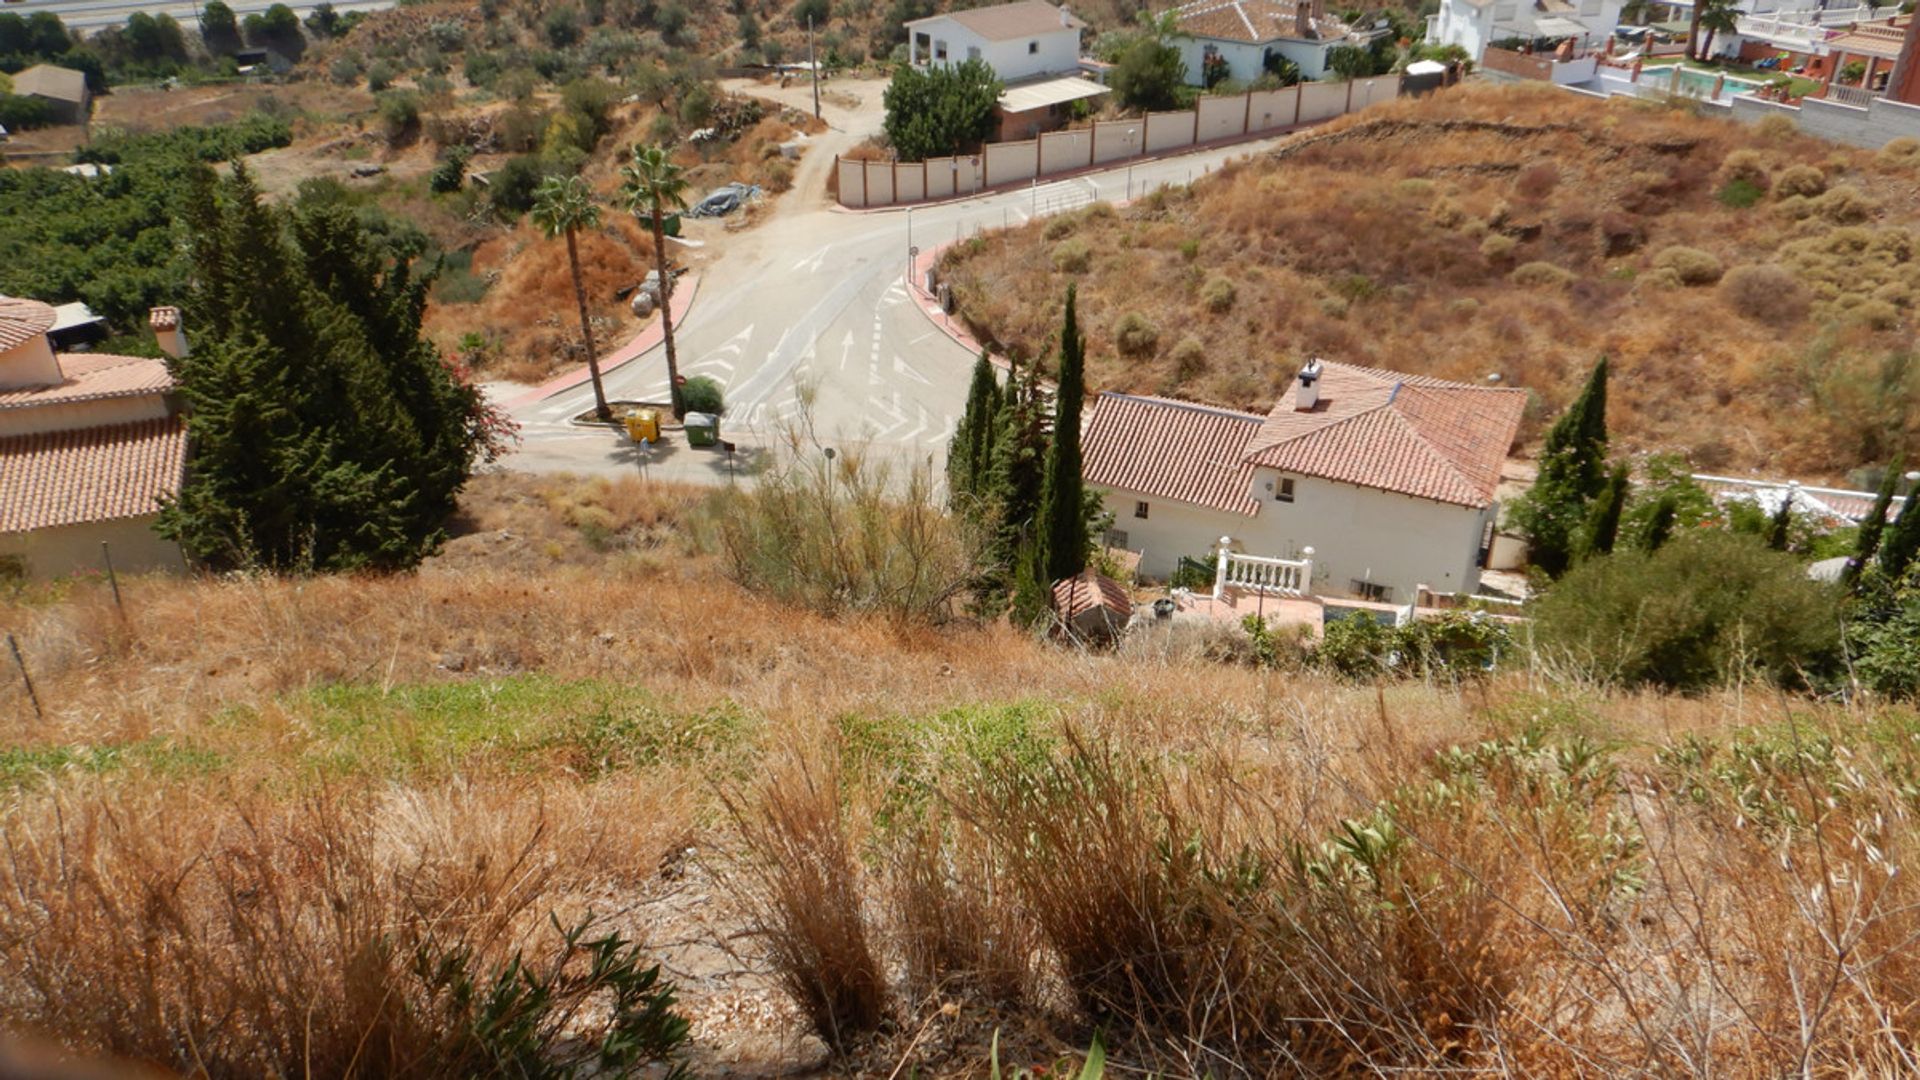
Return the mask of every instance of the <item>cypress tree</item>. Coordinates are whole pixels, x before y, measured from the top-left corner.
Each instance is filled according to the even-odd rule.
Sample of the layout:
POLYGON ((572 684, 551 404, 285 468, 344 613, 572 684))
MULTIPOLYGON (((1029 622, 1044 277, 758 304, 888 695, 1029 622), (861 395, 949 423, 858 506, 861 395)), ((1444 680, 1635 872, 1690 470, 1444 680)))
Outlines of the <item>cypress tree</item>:
POLYGON ((1036 577, 1050 587, 1052 582, 1079 573, 1085 566, 1088 541, 1080 440, 1084 387, 1084 336, 1078 331, 1076 312, 1076 286, 1069 284, 1061 334, 1058 371, 1059 383, 1054 402, 1053 435, 1048 449, 1035 556, 1036 577))
POLYGON ((1582 551, 1586 557, 1610 554, 1614 548, 1631 487, 1629 465, 1624 461, 1614 466, 1600 495, 1594 502, 1583 535, 1582 551))
POLYGON ((1043 481, 1047 442, 1046 418, 1034 363, 1022 374, 1016 368, 1003 394, 996 421, 989 469, 984 490, 987 503, 997 515, 996 534, 992 558, 1006 578, 1012 578, 1024 554, 1030 556, 1043 481))
POLYGON ((1650 553, 1657 551, 1669 538, 1676 520, 1677 508, 1673 497, 1669 494, 1662 495, 1656 504, 1647 528, 1643 544, 1646 551, 1650 553))
POLYGON ((1890 583, 1899 583, 1920 553, 1920 492, 1909 492, 1903 503, 1901 511, 1886 531, 1879 555, 1879 565, 1883 576, 1890 583))
POLYGON ((1589 505, 1607 484, 1606 458, 1607 436, 1605 420, 1608 362, 1604 356, 1596 364, 1580 394, 1551 428, 1546 438, 1535 484, 1513 507, 1513 519, 1529 539, 1533 563, 1556 577, 1569 566, 1587 519, 1589 505))
POLYGON ((1872 506, 1858 528, 1855 550, 1843 572, 1843 583, 1851 587, 1858 581, 1860 575, 1878 552, 1892 499, 1902 474, 1903 459, 1897 455, 1886 470, 1872 506))
POLYGON ((991 458, 992 431, 999 402, 996 379, 987 352, 983 349, 975 366, 966 405, 950 444, 948 464, 949 502, 955 508, 973 512, 978 506, 981 485, 991 458))
POLYGON ((1770 521, 1768 537, 1768 545, 1771 550, 1782 552, 1787 551, 1792 515, 1792 505, 1795 488, 1789 487, 1783 494, 1780 504, 1770 521))

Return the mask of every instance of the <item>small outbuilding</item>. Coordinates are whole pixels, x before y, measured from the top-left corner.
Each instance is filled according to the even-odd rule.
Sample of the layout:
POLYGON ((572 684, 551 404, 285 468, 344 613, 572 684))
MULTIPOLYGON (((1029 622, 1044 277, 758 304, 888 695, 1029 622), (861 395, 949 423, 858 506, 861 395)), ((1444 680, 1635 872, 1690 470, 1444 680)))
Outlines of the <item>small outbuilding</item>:
POLYGON ((37 98, 50 104, 57 123, 69 125, 83 124, 87 121, 90 97, 84 72, 49 64, 39 64, 25 69, 12 76, 14 94, 37 98))
POLYGON ((1053 586, 1052 609, 1062 626, 1082 640, 1104 643, 1115 640, 1129 623, 1133 612, 1132 598, 1121 584, 1090 568, 1077 575, 1057 581, 1053 586))

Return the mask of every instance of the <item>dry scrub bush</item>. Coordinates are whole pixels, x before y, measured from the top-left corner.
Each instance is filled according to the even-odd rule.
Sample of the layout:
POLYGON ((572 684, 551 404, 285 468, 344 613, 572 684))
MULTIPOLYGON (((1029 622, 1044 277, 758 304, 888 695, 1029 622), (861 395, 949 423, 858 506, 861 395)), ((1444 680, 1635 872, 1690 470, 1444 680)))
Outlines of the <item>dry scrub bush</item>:
POLYGON ((1183 383, 1192 380, 1205 371, 1207 364, 1207 350, 1200 340, 1190 335, 1182 338, 1175 346, 1171 353, 1175 379, 1183 383))
POLYGON ((1876 203, 1854 186, 1841 186, 1830 190, 1813 201, 1813 212, 1827 221, 1842 225, 1860 224, 1874 215, 1878 208, 1876 203))
POLYGON ((1719 293, 1729 306, 1746 317, 1776 325, 1790 325, 1806 317, 1809 307, 1806 290, 1791 272, 1775 264, 1747 264, 1734 267, 1727 272, 1720 282, 1719 293))
POLYGON ((1514 268, 1508 275, 1508 280, 1517 285, 1536 288, 1564 289, 1576 280, 1577 274, 1551 263, 1543 261, 1531 261, 1514 268))
POLYGON ((1741 149, 1730 153, 1723 159, 1719 174, 1720 183, 1724 185, 1736 182, 1745 182, 1763 191, 1768 187, 1769 177, 1765 160, 1757 150, 1741 149))
POLYGON ((1881 165, 1896 169, 1910 169, 1920 165, 1920 140, 1909 137, 1899 137, 1887 142, 1876 155, 1876 159, 1881 165))
POLYGON ((1721 261, 1710 253, 1694 248, 1682 246, 1671 246, 1655 254, 1651 262, 1655 270, 1670 270, 1684 286, 1708 285, 1718 281, 1724 271, 1721 261))
POLYGON ((1790 118, 1775 114, 1770 114, 1762 117, 1753 127, 1754 132, 1765 141, 1773 143, 1783 142, 1799 134, 1798 125, 1790 118))
POLYGON ((1795 164, 1784 169, 1774 178, 1773 191, 1776 198, 1783 200, 1796 196, 1811 198, 1824 194, 1827 186, 1825 174, 1817 167, 1804 164, 1795 164))
POLYGON ((617 1033, 605 1005, 611 984, 584 976, 580 952, 557 938, 551 919, 579 920, 562 894, 601 862, 649 858, 646 848, 599 850, 593 816, 556 810, 524 787, 403 792, 386 799, 326 792, 300 799, 235 789, 200 792, 154 785, 76 786, 15 804, 7 820, 0 874, 0 998, 7 1021, 81 1048, 203 1075, 468 1076, 515 1060, 536 1076, 580 1051, 597 1052, 602 1038, 653 1037, 678 1021, 659 1013, 617 1033), (544 981, 554 998, 520 997, 534 985, 544 981))
POLYGON ((1091 251, 1086 241, 1075 237, 1056 245, 1052 252, 1052 262, 1055 269, 1063 273, 1084 273, 1089 269, 1091 258, 1091 251))
POLYGON ((1159 341, 1159 329, 1148 317, 1136 311, 1128 311, 1114 323, 1112 332, 1115 346, 1123 355, 1136 358, 1150 357, 1157 350, 1159 341))
POLYGON ((1232 308, 1237 294, 1237 289, 1232 279, 1222 275, 1212 275, 1202 287, 1201 298, 1207 309, 1214 314, 1223 314, 1232 308))
POLYGON ((838 763, 828 754, 796 754, 773 771, 750 800, 721 795, 746 851, 732 885, 749 912, 782 987, 799 1006, 813 1032, 839 1053, 879 1027, 887 1012, 887 986, 868 927, 859 862, 842 803, 838 763))
POLYGON ((1487 236, 1482 242, 1479 249, 1482 256, 1492 264, 1506 261, 1511 258, 1519 243, 1512 236, 1496 233, 1487 236))

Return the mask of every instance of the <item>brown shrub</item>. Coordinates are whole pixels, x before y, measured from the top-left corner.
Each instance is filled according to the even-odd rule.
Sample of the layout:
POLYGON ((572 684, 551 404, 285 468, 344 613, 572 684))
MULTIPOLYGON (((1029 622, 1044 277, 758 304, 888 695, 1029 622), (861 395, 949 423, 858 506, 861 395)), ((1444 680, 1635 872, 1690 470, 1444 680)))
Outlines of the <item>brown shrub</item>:
POLYGON ((1783 200, 1793 196, 1815 197, 1826 191, 1826 176, 1818 167, 1804 164, 1796 164, 1783 169, 1774 179, 1773 190, 1775 197, 1783 200))
POLYGON ((1137 358, 1148 357, 1154 354, 1159 344, 1159 329, 1149 318, 1137 311, 1128 311, 1115 322, 1112 332, 1116 347, 1124 355, 1137 358))
POLYGON ((1508 278, 1513 284, 1537 288, 1564 288, 1573 282, 1577 275, 1552 263, 1543 261, 1535 261, 1522 264, 1509 273, 1508 278))
POLYGON ((1720 280, 1724 268, 1718 257, 1699 249, 1677 245, 1663 249, 1654 255, 1652 262, 1654 269, 1671 271, 1681 284, 1689 286, 1708 285, 1720 280))
POLYGON ((1744 182, 1764 191, 1770 182, 1764 158, 1757 150, 1741 149, 1729 153, 1722 163, 1719 173, 1720 184, 1744 182))
POLYGON ((1791 272, 1775 264, 1745 264, 1731 268, 1720 281, 1719 293, 1729 306, 1743 315, 1758 321, 1780 325, 1790 325, 1805 317, 1810 305, 1805 288, 1791 272))

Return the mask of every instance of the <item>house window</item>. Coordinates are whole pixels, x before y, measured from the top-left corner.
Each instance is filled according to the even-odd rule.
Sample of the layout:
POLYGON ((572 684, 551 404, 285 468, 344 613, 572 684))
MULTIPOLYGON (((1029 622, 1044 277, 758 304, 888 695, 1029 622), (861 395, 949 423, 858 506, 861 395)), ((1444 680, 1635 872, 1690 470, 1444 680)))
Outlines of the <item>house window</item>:
POLYGON ((1295 481, 1291 478, 1281 478, 1278 482, 1278 486, 1275 493, 1275 497, 1277 501, 1290 503, 1295 501, 1295 481))
POLYGON ((967 52, 969 61, 977 61, 982 59, 982 54, 979 47, 969 46, 967 52))
POLYGON ((1517 4, 1511 3, 1497 5, 1495 9, 1495 20, 1501 22, 1507 22, 1513 20, 1517 14, 1517 4))
POLYGON ((1037 41, 1030 41, 1028 47, 1028 55, 1037 55, 1039 52, 1039 45, 1037 41))
POLYGON ((1149 516, 1149 503, 1145 501, 1137 501, 1134 510, 1134 518, 1146 520, 1149 516))
POLYGON ((931 46, 931 40, 930 35, 923 33, 916 33, 914 54, 922 64, 928 59, 931 46))
POLYGON ((1126 531, 1117 529, 1108 529, 1105 535, 1104 542, 1106 547, 1114 549, 1127 550, 1129 537, 1126 531))
POLYGON ((1359 579, 1350 579, 1350 591, 1358 598, 1367 601, 1383 603, 1391 602, 1392 589, 1388 586, 1359 579))
POLYGON ((948 58, 948 46, 946 41, 937 39, 934 43, 934 58, 939 61, 946 61, 948 58))
POLYGON ((1599 16, 1601 9, 1601 5, 1600 0, 1583 0, 1580 9, 1581 16, 1599 16))

